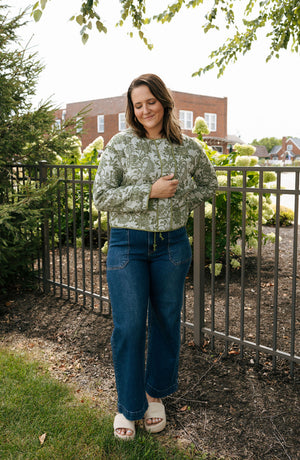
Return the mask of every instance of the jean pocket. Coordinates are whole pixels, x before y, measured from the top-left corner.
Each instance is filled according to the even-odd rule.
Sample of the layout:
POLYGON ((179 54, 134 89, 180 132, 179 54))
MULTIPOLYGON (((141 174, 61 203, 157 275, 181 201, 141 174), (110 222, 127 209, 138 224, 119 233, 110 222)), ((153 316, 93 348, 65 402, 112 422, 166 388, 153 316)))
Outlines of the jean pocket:
POLYGON ((109 247, 107 257, 106 265, 108 270, 116 270, 120 269, 125 268, 129 261, 129 229, 124 229, 112 228, 110 235, 109 247))
POLYGON ((185 227, 176 230, 169 233, 169 245, 168 249, 169 255, 169 260, 175 265, 186 264, 191 262, 192 257, 192 253, 191 248, 185 227))

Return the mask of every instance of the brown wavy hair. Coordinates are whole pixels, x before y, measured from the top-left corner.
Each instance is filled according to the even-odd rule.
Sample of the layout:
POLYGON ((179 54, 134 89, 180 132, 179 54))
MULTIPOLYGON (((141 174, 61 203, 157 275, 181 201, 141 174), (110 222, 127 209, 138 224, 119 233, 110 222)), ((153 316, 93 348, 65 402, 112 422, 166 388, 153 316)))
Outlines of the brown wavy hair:
POLYGON ((163 125, 161 135, 166 138, 171 142, 177 144, 182 144, 182 134, 179 122, 174 112, 174 100, 170 92, 161 78, 154 74, 143 74, 133 80, 128 89, 127 94, 126 120, 129 127, 131 127, 136 134, 140 137, 146 137, 146 131, 143 125, 139 122, 135 116, 134 109, 131 97, 133 89, 143 85, 147 86, 153 95, 162 105, 164 109, 163 125))

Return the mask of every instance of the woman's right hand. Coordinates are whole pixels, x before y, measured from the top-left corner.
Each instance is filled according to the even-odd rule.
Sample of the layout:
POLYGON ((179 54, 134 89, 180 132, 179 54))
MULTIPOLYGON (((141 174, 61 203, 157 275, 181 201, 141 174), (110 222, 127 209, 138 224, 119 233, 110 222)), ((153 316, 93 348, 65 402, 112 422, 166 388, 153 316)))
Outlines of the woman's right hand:
POLYGON ((172 174, 159 178, 152 186, 150 194, 150 198, 169 198, 174 196, 176 192, 179 181, 177 179, 173 179, 174 175, 173 172, 172 174))

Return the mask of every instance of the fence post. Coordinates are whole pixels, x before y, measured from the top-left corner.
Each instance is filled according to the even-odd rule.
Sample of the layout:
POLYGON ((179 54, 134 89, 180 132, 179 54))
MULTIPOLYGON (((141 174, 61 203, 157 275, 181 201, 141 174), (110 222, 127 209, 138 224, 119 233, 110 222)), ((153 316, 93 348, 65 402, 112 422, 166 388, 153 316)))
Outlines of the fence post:
MULTIPOLYGON (((50 285, 49 281, 50 277, 50 270, 49 237, 49 223, 48 212, 43 211, 41 229, 42 251, 42 271, 43 289, 45 293, 49 293, 50 289, 50 285)), ((39 162, 39 171, 40 187, 47 182, 47 162, 44 160, 39 162)), ((45 202, 46 207, 49 205, 45 202)))
POLYGON ((205 296, 204 292, 205 278, 205 204, 201 202, 201 205, 194 210, 194 218, 193 249, 194 247, 193 256, 193 271, 194 293, 194 340, 195 344, 200 346, 203 342, 203 333, 205 305, 205 296))

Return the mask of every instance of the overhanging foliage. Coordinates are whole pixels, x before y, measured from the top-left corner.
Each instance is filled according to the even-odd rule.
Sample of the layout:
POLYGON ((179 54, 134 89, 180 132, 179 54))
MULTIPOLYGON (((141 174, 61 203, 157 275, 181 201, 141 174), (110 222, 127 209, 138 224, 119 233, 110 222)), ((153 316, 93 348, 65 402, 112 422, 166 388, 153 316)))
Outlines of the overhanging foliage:
MULTIPOLYGON (((201 26, 206 34, 211 29, 217 30, 225 23, 226 28, 230 30, 232 35, 217 49, 212 51, 209 57, 210 62, 193 73, 193 76, 200 75, 216 67, 218 68, 218 76, 222 75, 229 63, 235 62, 241 54, 247 53, 257 39, 257 35, 260 30, 269 41, 269 53, 266 57, 267 62, 274 56, 278 58, 280 50, 289 49, 293 52, 298 52, 300 39, 300 5, 298 0, 216 0, 212 2, 208 0, 178 0, 167 6, 161 13, 151 16, 147 15, 146 0, 119 0, 120 8, 120 18, 116 25, 121 26, 130 19, 132 30, 138 31, 138 35, 150 50, 153 45, 148 41, 145 31, 147 25, 154 21, 161 23, 169 22, 185 8, 196 8, 202 6, 205 10, 201 26)), ((87 0, 81 2, 81 11, 77 14, 73 14, 71 19, 76 21, 81 27, 81 33, 83 44, 88 40, 90 32, 94 25, 99 32, 108 32, 105 24, 106 18, 100 16, 99 9, 100 0, 87 0)), ((32 14, 37 22, 40 18, 49 0, 38 0, 33 7, 32 14)), ((133 32, 129 32, 132 37, 133 32)))

